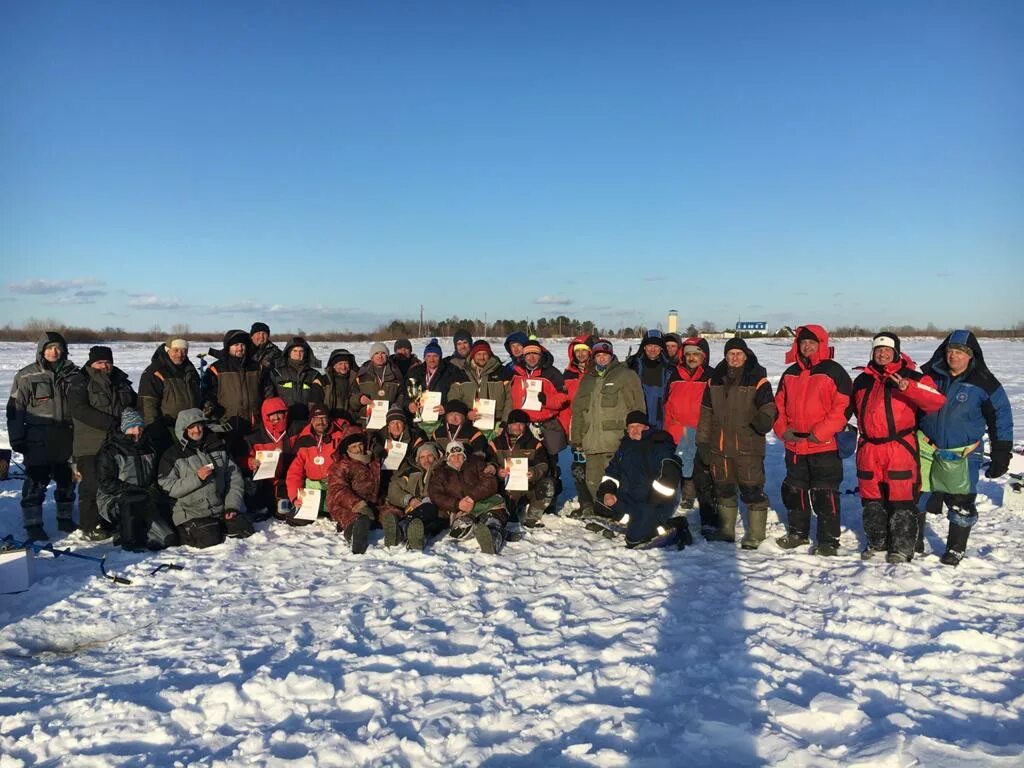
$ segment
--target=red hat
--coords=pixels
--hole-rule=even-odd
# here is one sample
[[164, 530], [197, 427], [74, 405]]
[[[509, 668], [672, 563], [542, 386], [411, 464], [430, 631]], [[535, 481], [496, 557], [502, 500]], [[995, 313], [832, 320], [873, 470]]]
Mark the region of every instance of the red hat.
[[493, 354], [492, 350], [488, 342], [484, 340], [477, 340], [472, 346], [470, 352], [470, 357], [475, 356], [477, 352], [485, 351], [489, 354]]

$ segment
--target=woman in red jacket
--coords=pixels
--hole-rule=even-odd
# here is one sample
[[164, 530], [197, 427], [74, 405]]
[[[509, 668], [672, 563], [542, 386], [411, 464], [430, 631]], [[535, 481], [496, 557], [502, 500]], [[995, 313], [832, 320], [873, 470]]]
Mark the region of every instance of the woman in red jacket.
[[878, 552], [888, 552], [887, 561], [891, 563], [909, 562], [913, 557], [920, 523], [917, 506], [920, 484], [918, 447], [915, 431], [919, 413], [939, 410], [947, 400], [929, 376], [916, 370], [914, 362], [900, 351], [900, 340], [894, 333], [882, 332], [872, 340], [872, 359], [853, 383], [854, 411], [857, 417], [860, 436], [856, 459], [867, 547], [861, 555], [864, 560], [870, 559]]

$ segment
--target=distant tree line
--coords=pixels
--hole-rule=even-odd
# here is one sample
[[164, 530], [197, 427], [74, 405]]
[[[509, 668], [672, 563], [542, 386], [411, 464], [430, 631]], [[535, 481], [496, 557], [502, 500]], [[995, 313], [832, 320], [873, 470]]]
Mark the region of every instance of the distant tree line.
[[[449, 337], [459, 330], [465, 330], [475, 337], [501, 338], [519, 329], [540, 338], [567, 337], [590, 334], [611, 338], [638, 338], [643, 336], [650, 326], [601, 327], [591, 321], [559, 315], [553, 318], [484, 320], [454, 316], [441, 320], [394, 320], [371, 331], [334, 330], [318, 332], [306, 332], [301, 328], [285, 330], [274, 329], [274, 339], [298, 334], [313, 342], [338, 341], [381, 341], [399, 338]], [[70, 325], [51, 318], [41, 320], [32, 318], [19, 327], [9, 323], [0, 328], [0, 341], [35, 342], [44, 331], [57, 330], [71, 343], [96, 343], [104, 341], [160, 341], [177, 337], [215, 341], [221, 338], [226, 329], [195, 331], [188, 324], [178, 323], [166, 330], [156, 325], [145, 331], [132, 331], [119, 327], [108, 326], [98, 329]], [[870, 328], [856, 325], [828, 328], [832, 338], [871, 336], [880, 330], [890, 330], [903, 337], [942, 337], [952, 330], [929, 323], [923, 328], [909, 325], [874, 327]], [[970, 325], [966, 327], [980, 337], [1001, 338], [1024, 338], [1024, 320], [1007, 329], [987, 329]], [[687, 337], [721, 332], [715, 323], [706, 320], [679, 330], [680, 335]], [[792, 328], [786, 326], [766, 332], [742, 332], [737, 335], [747, 338], [792, 336]], [[729, 334], [732, 329], [726, 328], [721, 331]]]

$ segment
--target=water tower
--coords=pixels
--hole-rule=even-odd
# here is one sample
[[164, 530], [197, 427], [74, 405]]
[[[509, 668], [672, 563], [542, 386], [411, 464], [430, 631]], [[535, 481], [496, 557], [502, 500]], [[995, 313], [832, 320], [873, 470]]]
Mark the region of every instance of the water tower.
[[669, 311], [667, 321], [667, 333], [678, 333], [678, 315], [677, 310], [673, 309]]

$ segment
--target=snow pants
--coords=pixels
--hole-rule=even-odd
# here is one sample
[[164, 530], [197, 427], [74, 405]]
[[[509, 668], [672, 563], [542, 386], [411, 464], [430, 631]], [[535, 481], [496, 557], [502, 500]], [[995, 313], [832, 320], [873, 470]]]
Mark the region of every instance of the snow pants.
[[809, 537], [810, 517], [812, 509], [818, 518], [817, 544], [838, 547], [840, 532], [840, 507], [839, 488], [843, 478], [842, 460], [837, 451], [808, 454], [797, 454], [786, 450], [787, 475], [782, 484], [781, 491], [782, 500], [788, 511], [789, 523], [789, 533], [803, 537]]
[[42, 507], [48, 485], [51, 479], [55, 481], [56, 487], [54, 495], [57, 506], [57, 518], [72, 520], [75, 497], [75, 484], [70, 465], [65, 461], [48, 464], [28, 464], [25, 468], [25, 477], [22, 490], [21, 506], [25, 525], [41, 525], [43, 520]]

